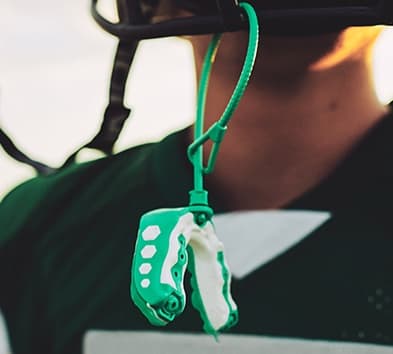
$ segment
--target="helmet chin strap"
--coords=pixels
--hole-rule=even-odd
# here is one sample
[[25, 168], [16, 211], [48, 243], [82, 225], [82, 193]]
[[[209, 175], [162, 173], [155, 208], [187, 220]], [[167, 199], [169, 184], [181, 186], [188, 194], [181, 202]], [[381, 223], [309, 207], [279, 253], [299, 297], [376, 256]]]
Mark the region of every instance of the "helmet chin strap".
[[66, 160], [62, 167], [63, 168], [68, 166], [75, 162], [77, 156], [80, 151], [85, 148], [95, 149], [100, 151], [107, 155], [113, 154], [114, 145], [118, 138], [126, 121], [130, 115], [131, 110], [124, 105], [125, 90], [129, 71], [138, 45], [138, 41], [130, 42], [119, 41], [114, 59], [110, 84], [108, 104], [105, 110], [104, 117], [100, 128], [98, 132], [92, 140], [77, 150], [70, 156]]
[[[95, 149], [100, 151], [107, 155], [112, 154], [114, 145], [117, 140], [128, 117], [130, 116], [131, 110], [124, 105], [125, 90], [128, 76], [137, 48], [139, 41], [138, 39], [129, 40], [119, 39], [119, 41], [114, 59], [110, 84], [108, 102], [100, 129], [93, 139], [78, 149], [68, 157], [60, 168], [64, 168], [74, 163], [79, 152], [85, 148]], [[31, 158], [17, 147], [9, 136], [0, 128], [0, 145], [9, 156], [18, 161], [33, 167], [38, 175], [47, 175], [59, 170], [55, 168], [46, 165]], [[117, 0], [117, 5], [120, 21], [131, 23], [143, 22], [143, 18], [137, 1], [133, 1], [131, 5], [129, 0]]]
[[55, 171], [55, 169], [43, 163], [37, 161], [31, 158], [23, 152], [18, 148], [7, 134], [0, 127], [0, 145], [8, 155], [17, 161], [28, 165], [34, 168], [38, 175], [47, 175]]
[[[100, 128], [98, 132], [92, 140], [74, 152], [65, 162], [61, 168], [65, 167], [75, 162], [78, 153], [85, 148], [95, 149], [100, 151], [107, 155], [113, 154], [114, 145], [118, 138], [123, 128], [126, 121], [130, 115], [131, 111], [124, 103], [126, 86], [129, 73], [138, 45], [139, 39], [131, 39], [125, 40], [120, 38], [116, 51], [113, 64], [109, 91], [108, 104], [105, 110], [104, 117]], [[138, 1], [117, 0], [117, 4], [118, 14], [120, 22], [129, 23], [145, 23]]]

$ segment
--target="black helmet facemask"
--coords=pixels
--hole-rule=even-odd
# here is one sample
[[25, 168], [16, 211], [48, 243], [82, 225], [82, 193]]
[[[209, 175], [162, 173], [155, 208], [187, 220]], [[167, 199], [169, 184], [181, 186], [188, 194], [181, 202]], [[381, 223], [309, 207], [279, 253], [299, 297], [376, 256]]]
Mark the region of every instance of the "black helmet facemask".
[[[313, 35], [328, 32], [336, 31], [349, 26], [389, 25], [393, 23], [393, 1], [389, 0], [249, 0], [248, 2], [256, 8], [264, 35]], [[92, 0], [92, 14], [99, 25], [105, 30], [123, 40], [155, 38], [170, 36], [203, 34], [219, 32], [234, 31], [246, 28], [247, 24], [242, 15], [237, 0], [171, 0], [177, 8], [188, 10], [194, 16], [151, 24], [149, 21], [149, 17], [158, 5], [159, 0], [117, 0], [119, 10], [133, 14], [133, 21], [121, 21], [116, 24], [105, 20], [96, 10], [97, 0]]]

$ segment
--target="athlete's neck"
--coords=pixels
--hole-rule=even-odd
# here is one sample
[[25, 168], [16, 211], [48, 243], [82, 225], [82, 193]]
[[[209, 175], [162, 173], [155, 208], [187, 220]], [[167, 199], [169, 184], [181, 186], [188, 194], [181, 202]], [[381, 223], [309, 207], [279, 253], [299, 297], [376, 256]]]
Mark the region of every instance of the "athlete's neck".
[[[206, 179], [211, 187], [219, 191], [231, 209], [253, 209], [278, 208], [286, 205], [325, 179], [349, 153], [370, 128], [386, 114], [387, 109], [376, 98], [368, 61], [365, 56], [347, 60], [326, 70], [308, 70], [300, 75], [296, 72], [291, 78], [291, 72], [274, 80], [273, 71], [256, 69], [255, 75], [228, 128], [218, 159], [214, 173]], [[217, 69], [213, 71], [206, 110], [206, 128], [219, 118], [233, 90], [240, 68], [221, 67], [218, 58]], [[201, 60], [197, 58], [197, 68], [200, 68]], [[209, 152], [205, 149], [205, 158]]]

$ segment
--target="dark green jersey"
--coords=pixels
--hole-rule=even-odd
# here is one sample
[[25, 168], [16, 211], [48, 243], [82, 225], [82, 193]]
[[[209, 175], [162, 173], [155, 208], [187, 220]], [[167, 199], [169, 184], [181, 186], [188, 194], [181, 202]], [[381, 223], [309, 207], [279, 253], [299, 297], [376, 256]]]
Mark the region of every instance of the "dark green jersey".
[[[187, 206], [192, 180], [191, 167], [186, 158], [186, 144], [184, 131], [170, 136], [159, 143], [141, 146], [101, 160], [74, 166], [50, 176], [35, 178], [17, 187], [0, 203], [0, 305], [6, 320], [14, 353], [80, 353], [83, 335], [90, 329], [121, 330], [151, 330], [150, 326], [131, 302], [129, 296], [130, 264], [140, 216], [146, 211], [163, 207]], [[327, 212], [332, 216], [308, 236], [241, 278], [233, 280], [233, 295], [239, 307], [240, 321], [232, 333], [365, 342], [393, 345], [393, 182], [393, 118], [387, 116], [354, 150], [332, 175], [315, 188], [288, 206], [286, 210], [314, 210]], [[184, 314], [162, 330], [182, 332], [200, 331], [202, 327], [198, 314], [188, 305]], [[209, 200], [217, 213], [231, 210], [212, 189]]]

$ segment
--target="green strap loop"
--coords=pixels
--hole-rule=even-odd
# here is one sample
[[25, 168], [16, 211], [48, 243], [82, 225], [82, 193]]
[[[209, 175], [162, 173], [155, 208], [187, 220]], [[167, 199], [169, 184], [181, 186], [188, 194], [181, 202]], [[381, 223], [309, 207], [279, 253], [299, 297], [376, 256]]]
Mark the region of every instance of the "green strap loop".
[[[253, 7], [245, 2], [238, 4], [245, 12], [249, 21], [249, 42], [245, 61], [239, 79], [227, 106], [219, 120], [212, 125], [204, 134], [203, 128], [206, 100], [208, 87], [211, 71], [220, 42], [221, 34], [215, 34], [212, 39], [209, 46], [204, 60], [198, 92], [198, 96], [196, 118], [194, 129], [194, 141], [188, 148], [187, 154], [194, 168], [194, 190], [191, 195], [204, 191], [203, 186], [203, 175], [212, 172], [214, 168], [221, 143], [227, 129], [227, 125], [232, 117], [244, 93], [249, 81], [255, 62], [259, 40], [259, 27], [257, 15]], [[203, 144], [210, 139], [214, 142], [208, 160], [207, 166], [203, 166]], [[207, 198], [207, 193], [204, 193], [207, 199], [203, 201], [198, 197], [198, 204], [208, 205]], [[191, 200], [191, 204], [195, 204], [195, 201]]]

